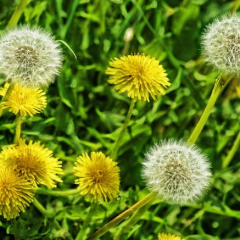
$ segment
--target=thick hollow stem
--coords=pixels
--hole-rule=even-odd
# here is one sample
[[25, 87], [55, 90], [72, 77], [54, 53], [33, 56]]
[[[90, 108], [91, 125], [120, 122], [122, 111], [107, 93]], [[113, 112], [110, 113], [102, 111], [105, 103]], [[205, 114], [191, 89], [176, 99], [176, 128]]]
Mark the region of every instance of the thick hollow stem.
[[149, 194], [141, 200], [119, 215], [111, 221], [106, 224], [92, 235], [86, 240], [92, 240], [97, 239], [100, 237], [109, 230], [116, 225], [132, 214], [140, 208], [142, 207], [157, 196], [158, 195], [154, 192], [152, 192]]
[[46, 210], [36, 198], [35, 197], [33, 203], [36, 208], [47, 218], [50, 218], [51, 217], [47, 210]]
[[18, 22], [25, 8], [28, 4], [30, 0], [21, 0], [14, 12], [7, 26], [7, 28], [10, 28], [16, 25]]
[[17, 114], [16, 119], [17, 119], [17, 123], [15, 137], [14, 143], [17, 144], [19, 143], [19, 141], [21, 133], [21, 115], [19, 114]]
[[116, 235], [114, 239], [115, 240], [119, 240], [121, 239], [121, 235], [125, 233], [129, 233], [134, 225], [136, 225], [136, 224], [144, 213], [145, 213], [152, 204], [154, 198], [145, 205], [137, 210], [129, 219], [123, 223], [121, 227], [122, 227]]
[[38, 195], [39, 194], [52, 196], [61, 197], [68, 197], [69, 195], [73, 195], [81, 193], [80, 192], [80, 190], [76, 189], [71, 190], [59, 191], [50, 190], [39, 188], [35, 189], [35, 191]]
[[230, 10], [231, 13], [233, 13], [237, 11], [240, 5], [240, 0], [236, 0], [232, 2], [234, 3], [233, 4]]
[[197, 124], [188, 140], [189, 143], [194, 144], [198, 138], [208, 118], [215, 103], [217, 99], [227, 84], [232, 78], [230, 78], [225, 81], [220, 75], [217, 79], [216, 81], [212, 92], [206, 107], [198, 123]]
[[121, 143], [123, 137], [126, 129], [130, 120], [132, 113], [135, 103], [135, 100], [133, 99], [132, 98], [128, 112], [123, 125], [120, 133], [113, 150], [111, 156], [112, 159], [115, 160], [117, 156], [117, 153]]
[[96, 203], [92, 202], [88, 213], [86, 218], [81, 229], [78, 234], [75, 240], [82, 240], [86, 238], [84, 237], [87, 229], [89, 226], [89, 224], [91, 220], [92, 216], [93, 216], [96, 209], [97, 205]]
[[240, 130], [236, 138], [232, 147], [228, 153], [227, 157], [224, 160], [222, 164], [222, 169], [223, 169], [227, 168], [234, 156], [239, 147], [240, 141]]

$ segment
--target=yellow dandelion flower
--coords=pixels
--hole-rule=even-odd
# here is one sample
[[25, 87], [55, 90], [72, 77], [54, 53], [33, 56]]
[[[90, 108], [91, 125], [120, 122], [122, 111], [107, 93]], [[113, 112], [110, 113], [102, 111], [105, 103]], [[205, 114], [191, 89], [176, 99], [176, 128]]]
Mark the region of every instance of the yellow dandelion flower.
[[8, 147], [4, 147], [0, 155], [0, 164], [1, 162], [5, 165], [12, 165], [17, 173], [21, 176], [23, 176], [35, 187], [40, 184], [43, 184], [50, 188], [56, 187], [54, 180], [59, 182], [63, 181], [56, 175], [63, 173], [61, 166], [62, 162], [52, 156], [52, 151], [46, 148], [38, 142], [33, 143], [31, 140], [27, 146], [24, 139], [20, 139], [18, 145], [12, 145]]
[[156, 59], [143, 55], [138, 54], [134, 55], [123, 56], [120, 59], [116, 58], [110, 63], [110, 67], [106, 69], [106, 74], [110, 75], [109, 82], [111, 84], [116, 84], [115, 89], [122, 93], [126, 91], [128, 92], [128, 96], [136, 100], [138, 99], [142, 101], [149, 101], [149, 94], [154, 100], [159, 97], [162, 93], [163, 96], [165, 93], [164, 87], [171, 85], [168, 78], [164, 68], [162, 67]]
[[8, 220], [15, 218], [19, 216], [19, 212], [25, 212], [25, 208], [33, 201], [33, 198], [34, 194], [33, 189], [30, 183], [26, 181], [26, 179], [20, 176], [10, 167], [6, 168], [7, 167], [1, 167], [0, 170], [0, 215], [1, 215]]
[[[14, 88], [7, 100], [2, 102], [1, 105], [4, 109], [9, 109], [9, 111], [14, 113], [15, 115], [20, 114], [21, 116], [25, 116], [30, 115], [31, 117], [35, 114], [41, 112], [46, 106], [47, 105], [45, 93], [41, 90], [37, 88], [29, 87], [28, 88], [15, 84]], [[6, 83], [4, 87], [0, 89], [0, 96], [4, 96], [9, 86], [9, 83]]]
[[95, 200], [95, 202], [105, 201], [106, 203], [109, 198], [110, 201], [117, 197], [119, 190], [120, 181], [119, 174], [119, 168], [116, 163], [111, 158], [107, 157], [101, 152], [91, 152], [91, 157], [86, 153], [81, 156], [77, 157], [77, 162], [75, 163], [76, 167], [74, 167], [74, 173], [78, 178], [75, 182], [79, 185], [78, 189], [80, 189], [82, 195], [86, 195]]
[[180, 237], [169, 234], [162, 233], [160, 234], [159, 232], [158, 236], [158, 240], [185, 240], [180, 238]]

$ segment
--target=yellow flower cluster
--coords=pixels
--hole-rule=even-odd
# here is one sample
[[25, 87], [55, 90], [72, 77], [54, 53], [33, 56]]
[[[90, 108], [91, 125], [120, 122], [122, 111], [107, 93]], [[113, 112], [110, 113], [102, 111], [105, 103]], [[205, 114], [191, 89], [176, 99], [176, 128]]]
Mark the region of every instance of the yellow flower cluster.
[[[110, 67], [106, 69], [106, 74], [110, 75], [109, 82], [111, 84], [116, 84], [115, 89], [119, 91], [119, 93], [128, 92], [128, 96], [136, 101], [138, 99], [142, 101], [149, 101], [150, 95], [154, 100], [164, 94], [165, 94], [165, 87], [170, 85], [166, 72], [156, 59], [150, 57], [143, 54], [137, 54], [120, 57], [120, 59], [116, 58], [110, 63]], [[78, 177], [75, 182], [79, 185], [78, 189], [82, 195], [85, 195], [97, 202], [105, 202], [110, 201], [116, 198], [118, 194], [120, 181], [119, 172], [119, 168], [116, 163], [111, 158], [107, 157], [101, 152], [93, 152], [89, 155], [85, 153], [78, 157], [74, 169], [74, 174]]]
[[38, 142], [34, 143], [31, 140], [28, 144], [21, 138], [18, 145], [11, 145], [7, 147], [3, 147], [2, 151], [0, 155], [0, 215], [3, 215], [7, 220], [18, 217], [20, 211], [24, 212], [24, 208], [32, 202], [34, 197], [33, 188], [41, 184], [43, 184], [50, 188], [55, 187], [54, 180], [61, 182], [61, 180], [56, 174], [62, 174], [61, 163], [57, 158], [52, 157], [52, 151], [46, 148]]
[[[16, 144], [4, 147], [0, 153], [0, 214], [7, 220], [18, 217], [20, 212], [24, 212], [26, 207], [33, 201], [34, 193], [33, 189], [43, 184], [50, 188], [56, 187], [55, 181], [62, 182], [58, 175], [63, 173], [61, 168], [62, 162], [52, 156], [52, 152], [38, 142], [31, 141], [27, 144], [25, 140], [17, 138]], [[105, 72], [110, 76], [109, 83], [117, 85], [114, 88], [121, 93], [128, 92], [128, 96], [134, 100], [149, 101], [150, 97], [155, 99], [165, 94], [165, 88], [170, 85], [166, 72], [156, 59], [150, 57], [143, 54], [138, 54], [134, 55], [124, 56], [119, 59], [115, 58]], [[79, 185], [80, 194], [85, 195], [96, 202], [99, 203], [111, 201], [117, 198], [119, 192], [120, 180], [119, 174], [120, 170], [116, 162], [109, 157], [105, 156], [102, 152], [91, 152], [90, 155], [84, 153], [77, 158], [74, 169], [74, 173], [77, 178], [75, 182]], [[6, 109], [18, 116], [31, 116], [44, 110], [46, 106], [46, 97], [44, 92], [40, 89], [15, 83], [13, 86], [6, 82], [4, 87], [0, 88], [0, 95], [3, 99], [0, 105], [0, 109]], [[180, 238], [169, 235], [159, 234], [159, 240], [180, 240]]]
[[56, 187], [55, 181], [62, 182], [58, 175], [63, 173], [61, 166], [62, 162], [52, 156], [52, 151], [43, 146], [40, 142], [35, 142], [31, 141], [27, 144], [25, 140], [20, 139], [21, 131], [21, 116], [32, 116], [43, 111], [47, 104], [47, 100], [45, 92], [39, 88], [42, 86], [47, 86], [52, 83], [58, 74], [61, 67], [62, 55], [59, 46], [50, 35], [37, 27], [21, 26], [8, 31], [1, 36], [0, 46], [1, 64], [1, 72], [5, 77], [6, 82], [4, 86], [0, 88], [0, 95], [2, 98], [0, 104], [0, 116], [7, 110], [13, 113], [17, 116], [17, 124], [14, 144], [2, 148], [0, 155], [0, 215], [9, 220], [18, 217], [20, 212], [24, 212], [26, 207], [33, 201], [35, 188], [42, 184], [50, 188]]

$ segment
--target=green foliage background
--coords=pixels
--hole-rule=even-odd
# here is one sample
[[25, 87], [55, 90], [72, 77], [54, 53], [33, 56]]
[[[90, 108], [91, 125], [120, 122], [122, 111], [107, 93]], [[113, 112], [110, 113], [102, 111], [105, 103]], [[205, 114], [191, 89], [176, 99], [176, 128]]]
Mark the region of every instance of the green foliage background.
[[[88, 235], [146, 195], [147, 191], [141, 177], [142, 160], [146, 151], [155, 143], [167, 138], [187, 139], [200, 117], [209, 97], [218, 73], [204, 63], [201, 55], [201, 37], [205, 26], [215, 18], [229, 11], [235, 1], [219, 0], [187, 0], [183, 1], [171, 0], [97, 0], [93, 1], [87, 0], [45, 0], [41, 1], [31, 1], [25, 10], [19, 24], [37, 25], [53, 33], [58, 40], [64, 40], [76, 54], [77, 60], [66, 46], [62, 45], [64, 53], [64, 63], [59, 78], [47, 89], [48, 105], [44, 112], [31, 118], [24, 118], [22, 137], [29, 140], [40, 141], [53, 151], [55, 156], [64, 161], [64, 171], [63, 182], [58, 185], [60, 190], [76, 188], [72, 168], [76, 157], [84, 152], [99, 151], [109, 154], [118, 135], [129, 106], [130, 100], [125, 94], [120, 95], [107, 83], [108, 77], [105, 72], [110, 60], [123, 54], [144, 53], [158, 59], [167, 71], [171, 84], [165, 96], [158, 100], [144, 103], [137, 102], [127, 131], [118, 154], [118, 160], [121, 171], [121, 190], [119, 198], [116, 202], [99, 206], [88, 230]], [[226, 89], [218, 101], [200, 137], [196, 143], [210, 159], [214, 176], [212, 187], [202, 202], [193, 206], [170, 206], [156, 199], [131, 231], [124, 234], [121, 239], [134, 239], [147, 240], [156, 239], [159, 232], [171, 233], [184, 237], [188, 240], [211, 240], [215, 239], [232, 240], [240, 239], [240, 177], [239, 164], [240, 151], [237, 152], [229, 167], [222, 171], [221, 164], [230, 149], [239, 130], [240, 99], [236, 95], [235, 87], [239, 82], [235, 79]], [[38, 212], [33, 205], [15, 221], [8, 222], [0, 216], [0, 235], [3, 240], [14, 239], [13, 234], [19, 239], [75, 239], [91, 203], [81, 196], [56, 197], [37, 195], [37, 198], [55, 218], [47, 219]], [[7, 113], [0, 120], [0, 145], [12, 144], [16, 123], [14, 115]], [[0, 0], [0, 27], [3, 32], [19, 1]], [[128, 27], [135, 29], [133, 39], [128, 43], [124, 41], [124, 35]], [[100, 239], [113, 239], [120, 228], [116, 227], [106, 234]]]

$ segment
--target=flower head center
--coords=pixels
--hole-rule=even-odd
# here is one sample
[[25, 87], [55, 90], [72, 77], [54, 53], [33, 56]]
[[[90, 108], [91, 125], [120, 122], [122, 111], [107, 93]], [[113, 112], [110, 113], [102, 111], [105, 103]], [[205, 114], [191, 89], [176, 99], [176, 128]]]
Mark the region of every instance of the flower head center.
[[184, 166], [183, 165], [181, 162], [174, 160], [173, 160], [165, 166], [165, 176], [167, 181], [171, 181], [175, 186], [177, 186], [183, 182], [185, 182], [189, 179], [190, 173], [188, 168]]
[[132, 78], [138, 80], [136, 81], [141, 81], [139, 82], [137, 83], [140, 84], [142, 83], [140, 82], [145, 80], [145, 82], [147, 78], [145, 78], [146, 72], [146, 68], [145, 70], [144, 66], [139, 65], [137, 70], [134, 71], [133, 69], [133, 73]]
[[30, 150], [32, 149], [26, 149], [24, 154], [19, 154], [18, 158], [16, 160], [17, 167], [16, 171], [20, 174], [23, 175], [31, 173], [35, 171], [40, 171], [45, 170], [45, 163], [40, 161], [39, 157]]
[[1, 185], [0, 189], [4, 191], [7, 191], [12, 190], [13, 184], [10, 182], [6, 180], [5, 181], [1, 181]]
[[36, 65], [39, 60], [38, 55], [38, 53], [32, 47], [28, 46], [20, 46], [22, 47], [18, 47], [15, 51], [15, 56], [17, 60], [19, 63], [20, 64], [27, 68], [30, 68]]
[[104, 177], [103, 172], [102, 170], [98, 170], [95, 172], [95, 176], [93, 178], [94, 183], [98, 183], [102, 181], [103, 177]]

